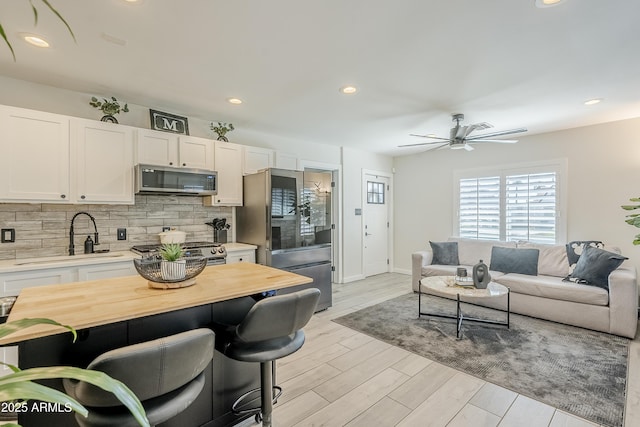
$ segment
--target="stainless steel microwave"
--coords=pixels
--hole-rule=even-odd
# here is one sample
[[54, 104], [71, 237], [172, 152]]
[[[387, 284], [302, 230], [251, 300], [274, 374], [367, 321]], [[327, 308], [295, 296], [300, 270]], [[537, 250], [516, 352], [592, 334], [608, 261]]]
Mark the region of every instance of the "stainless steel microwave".
[[159, 194], [198, 195], [204, 196], [217, 194], [217, 172], [199, 169], [180, 168], [137, 164], [135, 171], [136, 193]]

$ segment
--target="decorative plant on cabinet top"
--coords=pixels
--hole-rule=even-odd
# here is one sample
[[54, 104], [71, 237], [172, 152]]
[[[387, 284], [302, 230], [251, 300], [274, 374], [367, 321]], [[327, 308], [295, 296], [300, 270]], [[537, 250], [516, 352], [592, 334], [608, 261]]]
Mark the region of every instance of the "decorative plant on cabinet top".
[[224, 123], [218, 122], [217, 126], [214, 125], [214, 123], [211, 123], [210, 127], [212, 131], [214, 131], [218, 136], [217, 140], [222, 141], [228, 142], [228, 138], [224, 135], [229, 132], [234, 130], [234, 128], [233, 124], [229, 123]]
[[109, 122], [114, 123], [118, 123], [117, 119], [113, 115], [118, 114], [121, 112], [129, 112], [128, 106], [129, 105], [125, 103], [122, 109], [119, 103], [115, 97], [111, 97], [111, 102], [103, 98], [103, 101], [99, 101], [96, 97], [92, 97], [89, 103], [92, 106], [102, 111], [105, 115], [101, 119], [101, 121]]

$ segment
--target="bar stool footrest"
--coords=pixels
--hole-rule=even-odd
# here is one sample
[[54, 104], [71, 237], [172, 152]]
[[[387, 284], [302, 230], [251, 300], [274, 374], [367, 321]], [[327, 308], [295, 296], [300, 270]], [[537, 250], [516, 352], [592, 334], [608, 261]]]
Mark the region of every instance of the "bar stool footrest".
[[[238, 414], [261, 413], [261, 406], [254, 407], [245, 409], [239, 409], [239, 406], [241, 406], [243, 401], [253, 394], [258, 393], [262, 390], [260, 388], [256, 388], [249, 391], [240, 396], [233, 404], [231, 409], [234, 414]], [[279, 398], [282, 393], [282, 387], [278, 386], [273, 386], [272, 388], [275, 392], [273, 395], [273, 403], [277, 403], [277, 399]]]

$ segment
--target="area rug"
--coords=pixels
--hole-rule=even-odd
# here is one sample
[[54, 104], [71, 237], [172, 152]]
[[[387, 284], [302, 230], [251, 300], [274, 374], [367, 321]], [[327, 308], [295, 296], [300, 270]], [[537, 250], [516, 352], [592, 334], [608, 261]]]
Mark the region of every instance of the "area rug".
[[[418, 294], [407, 294], [335, 319], [335, 322], [461, 371], [599, 424], [614, 427], [622, 427], [623, 419], [629, 339], [538, 319], [511, 314], [511, 328], [483, 324], [463, 323], [461, 339], [456, 339], [456, 327], [455, 320], [417, 316]], [[451, 314], [455, 312], [455, 301], [430, 296], [423, 300], [423, 311]], [[504, 312], [463, 304], [463, 313], [504, 321]]]

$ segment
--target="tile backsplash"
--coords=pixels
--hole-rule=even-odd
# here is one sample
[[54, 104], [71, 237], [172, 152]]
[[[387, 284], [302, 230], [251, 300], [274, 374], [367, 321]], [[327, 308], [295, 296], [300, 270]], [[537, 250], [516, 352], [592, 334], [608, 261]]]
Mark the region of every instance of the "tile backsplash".
[[[68, 254], [70, 221], [77, 212], [87, 212], [94, 217], [98, 228], [100, 243], [96, 250], [108, 249], [112, 251], [128, 250], [132, 245], [159, 243], [159, 234], [164, 226], [168, 226], [187, 232], [187, 241], [213, 241], [213, 229], [205, 224], [215, 218], [225, 218], [232, 227], [233, 207], [213, 207], [203, 206], [203, 197], [193, 196], [136, 195], [135, 205], [76, 205], [9, 203], [0, 203], [0, 228], [15, 228], [15, 243], [0, 243], [0, 259], [18, 259]], [[84, 241], [89, 234], [93, 237], [93, 225], [86, 215], [76, 217], [74, 225], [76, 253], [82, 253]], [[127, 240], [117, 241], [117, 228], [126, 228]], [[229, 241], [233, 235], [233, 227], [229, 231]]]

